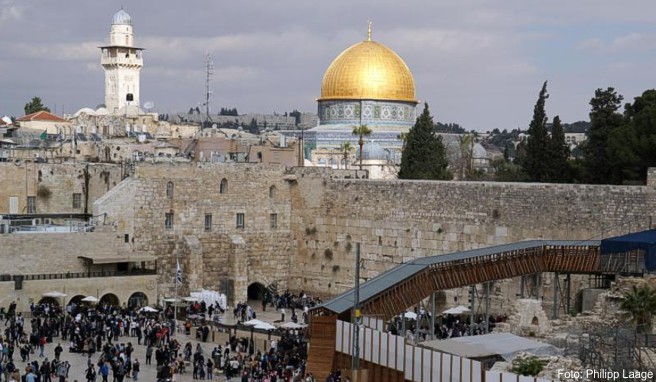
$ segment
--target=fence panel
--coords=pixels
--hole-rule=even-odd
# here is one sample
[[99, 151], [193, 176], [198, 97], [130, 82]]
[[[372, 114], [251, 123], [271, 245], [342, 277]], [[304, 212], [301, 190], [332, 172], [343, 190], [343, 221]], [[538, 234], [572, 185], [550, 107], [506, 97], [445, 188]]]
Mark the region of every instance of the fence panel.
[[442, 364], [441, 371], [442, 381], [448, 382], [452, 381], [451, 376], [451, 368], [452, 356], [449, 354], [444, 353], [442, 356]]
[[343, 326], [344, 326], [342, 321], [337, 321], [336, 330], [336, 350], [340, 352], [344, 353], [343, 340]]
[[471, 375], [472, 369], [472, 361], [468, 359], [464, 358], [461, 359], [462, 365], [461, 380], [464, 381], [471, 381], [473, 380]]
[[396, 370], [403, 372], [404, 371], [405, 357], [405, 345], [403, 339], [399, 337], [396, 342]]
[[462, 358], [458, 356], [452, 356], [451, 361], [452, 377], [452, 381], [461, 381], [461, 371], [463, 364], [463, 358]]
[[372, 355], [372, 349], [371, 345], [373, 341], [373, 335], [374, 331], [370, 328], [364, 328], [363, 334], [363, 347], [361, 353], [363, 356], [364, 360], [371, 362], [373, 358]]
[[404, 345], [404, 371], [405, 379], [408, 380], [413, 381], [414, 363], [414, 347], [410, 345]]
[[433, 353], [435, 353], [436, 352], [427, 349], [423, 349], [422, 354], [423, 363], [422, 372], [422, 381], [432, 381], [431, 376], [432, 367]]
[[487, 371], [485, 373], [485, 382], [501, 382], [501, 373], [497, 372], [493, 372]]
[[470, 380], [473, 382], [482, 382], [482, 364], [477, 361], [473, 361], [469, 364], [471, 364], [471, 374], [472, 378]]

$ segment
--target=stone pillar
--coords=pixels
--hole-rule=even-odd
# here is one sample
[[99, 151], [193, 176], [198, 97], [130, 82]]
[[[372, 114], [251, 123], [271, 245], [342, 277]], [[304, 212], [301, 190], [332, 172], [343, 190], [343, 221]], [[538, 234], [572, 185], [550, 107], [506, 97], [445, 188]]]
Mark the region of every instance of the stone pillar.
[[232, 258], [232, 277], [234, 280], [234, 303], [247, 301], [248, 275], [248, 253], [246, 244], [241, 235], [231, 235], [230, 237], [233, 249]]
[[647, 186], [652, 187], [656, 187], [656, 167], [651, 167], [647, 169], [647, 183], [646, 181]]
[[187, 284], [190, 292], [200, 291], [203, 287], [203, 280], [204, 266], [202, 245], [196, 236], [183, 236], [184, 243], [188, 250], [184, 252], [189, 254], [187, 265], [187, 269], [185, 269], [187, 275]]

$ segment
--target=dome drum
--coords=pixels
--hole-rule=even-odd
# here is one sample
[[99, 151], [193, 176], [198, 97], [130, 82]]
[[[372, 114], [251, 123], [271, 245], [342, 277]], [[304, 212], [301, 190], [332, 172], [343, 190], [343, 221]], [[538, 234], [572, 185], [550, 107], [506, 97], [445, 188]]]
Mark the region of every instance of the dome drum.
[[403, 102], [368, 100], [320, 100], [318, 106], [318, 113], [321, 125], [353, 125], [366, 124], [373, 128], [377, 126], [411, 126], [415, 123], [416, 115], [415, 108], [417, 103], [413, 102]]

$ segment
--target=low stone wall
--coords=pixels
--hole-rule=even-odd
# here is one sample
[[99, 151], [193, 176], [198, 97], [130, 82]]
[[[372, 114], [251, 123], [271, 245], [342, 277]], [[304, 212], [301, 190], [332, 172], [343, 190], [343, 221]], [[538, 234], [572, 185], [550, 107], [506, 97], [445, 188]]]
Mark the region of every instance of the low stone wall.
[[130, 276], [87, 278], [40, 280], [30, 280], [22, 282], [22, 289], [16, 291], [14, 282], [0, 282], [0, 306], [7, 307], [13, 300], [18, 304], [17, 311], [28, 312], [31, 302], [37, 303], [43, 298], [43, 294], [54, 291], [67, 294], [67, 298], [59, 298], [60, 303], [65, 303], [77, 295], [86, 296], [93, 296], [100, 299], [105, 295], [111, 293], [118, 298], [121, 305], [127, 302], [131, 295], [138, 292], [144, 293], [147, 297], [150, 305], [158, 303], [158, 297], [156, 289], [157, 275], [144, 275], [142, 276]]

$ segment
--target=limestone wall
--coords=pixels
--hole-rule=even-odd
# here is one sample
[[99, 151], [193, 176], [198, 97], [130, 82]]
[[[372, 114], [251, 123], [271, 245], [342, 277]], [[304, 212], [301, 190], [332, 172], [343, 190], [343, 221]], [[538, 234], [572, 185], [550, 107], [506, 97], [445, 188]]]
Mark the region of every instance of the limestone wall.
[[113, 233], [95, 233], [44, 233], [4, 234], [0, 235], [0, 262], [2, 266], [1, 274], [47, 274], [73, 272], [84, 272], [88, 270], [77, 256], [87, 256], [91, 254], [108, 257], [116, 255], [121, 251], [130, 251], [129, 247], [124, 247], [123, 238]]
[[361, 274], [367, 279], [400, 262], [418, 257], [533, 239], [596, 239], [648, 228], [650, 215], [656, 211], [656, 190], [650, 187], [536, 184], [524, 183], [398, 181], [330, 179], [323, 175], [308, 176], [299, 170], [297, 189], [292, 218], [292, 228], [297, 245], [295, 262], [302, 271], [290, 280], [292, 287], [319, 293], [336, 294], [353, 285], [352, 276], [355, 242], [361, 242], [365, 268]]
[[[18, 165], [8, 162], [0, 163], [0, 214], [8, 214], [10, 197], [18, 197], [18, 214], [27, 214], [27, 196], [37, 196], [37, 205], [36, 212], [40, 214], [65, 213], [85, 213], [85, 197], [86, 189], [84, 172], [88, 169], [89, 179], [88, 211], [90, 212], [93, 202], [115, 186], [121, 179], [121, 169], [119, 165], [97, 164], [58, 164], [23, 162]], [[73, 193], [81, 193], [81, 203], [79, 208], [73, 208]]]
[[[278, 165], [234, 164], [177, 164], [168, 166], [141, 164], [136, 169], [134, 189], [134, 245], [136, 251], [159, 256], [161, 260], [158, 264], [161, 270], [160, 284], [162, 293], [171, 294], [174, 287], [173, 278], [177, 253], [184, 274], [185, 282], [183, 293], [203, 287], [217, 289], [227, 278], [240, 281], [235, 287], [235, 298], [243, 301], [246, 297], [246, 287], [254, 281], [267, 285], [276, 281], [283, 287], [287, 284], [295, 243], [291, 237], [291, 210], [290, 181], [284, 180], [286, 167]], [[167, 213], [173, 213], [173, 223], [170, 229], [165, 227], [165, 217]], [[212, 214], [212, 226], [205, 230], [205, 214]], [[237, 214], [244, 214], [244, 228], [237, 227]], [[173, 193], [170, 198], [166, 193], [168, 181], [173, 183]], [[227, 182], [227, 186], [221, 194], [220, 185], [224, 178]], [[271, 222], [271, 214], [276, 214], [275, 228]]]
[[[400, 262], [419, 257], [532, 239], [596, 239], [648, 228], [649, 217], [656, 209], [656, 189], [645, 186], [607, 186], [472, 182], [376, 181], [366, 179], [367, 172], [311, 168], [289, 168], [279, 165], [247, 164], [141, 164], [136, 167], [134, 179], [125, 182], [94, 205], [96, 212], [107, 212], [107, 222], [117, 222], [116, 234], [129, 233], [134, 251], [158, 256], [160, 294], [172, 294], [176, 254], [184, 271], [184, 293], [200, 288], [233, 289], [235, 300], [244, 300], [249, 283], [277, 283], [280, 289], [289, 288], [317, 295], [334, 295], [351, 287], [356, 242], [362, 243], [363, 277], [370, 278]], [[494, 293], [512, 300], [514, 293], [509, 287]], [[237, 214], [244, 214], [244, 228], [236, 227]], [[173, 214], [172, 227], [165, 228], [166, 213]], [[212, 226], [205, 230], [205, 214], [212, 214]], [[228, 182], [224, 193], [219, 192], [222, 179]], [[173, 186], [172, 196], [166, 196], [169, 181]], [[271, 228], [271, 216], [276, 213], [276, 228]]]

